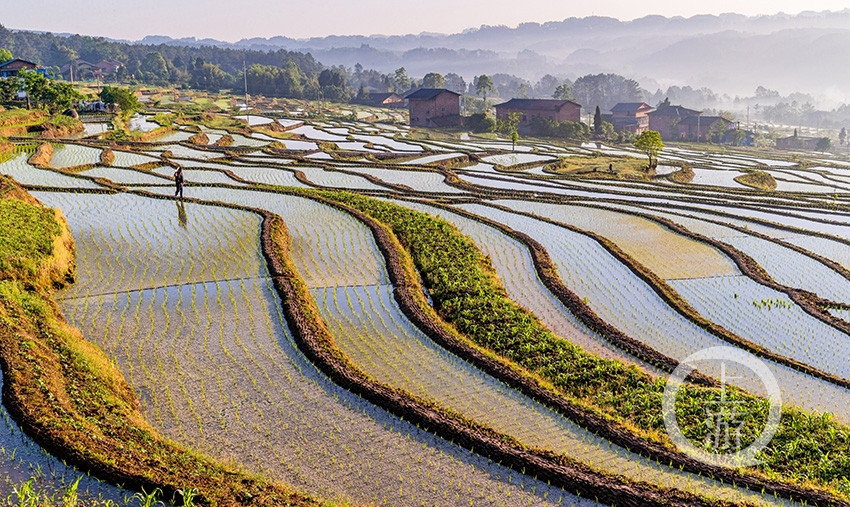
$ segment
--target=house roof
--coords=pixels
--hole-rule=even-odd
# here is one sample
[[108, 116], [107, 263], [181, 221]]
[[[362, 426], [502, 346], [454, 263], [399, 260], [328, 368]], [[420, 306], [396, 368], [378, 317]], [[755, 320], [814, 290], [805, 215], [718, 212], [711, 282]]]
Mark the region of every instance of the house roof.
[[428, 100], [432, 99], [445, 92], [451, 93], [455, 95], [460, 96], [458, 93], [447, 89], [425, 88], [421, 88], [413, 92], [403, 98], [415, 100]]
[[728, 120], [719, 116], [702, 116], [696, 115], [694, 116], [690, 116], [680, 121], [678, 125], [698, 125], [707, 126], [715, 123], [719, 120], [728, 123], [732, 122]]
[[632, 102], [628, 103], [619, 103], [610, 109], [611, 112], [628, 112], [637, 111], [648, 108], [653, 109], [649, 105], [643, 102]]
[[679, 105], [668, 105], [666, 106], [662, 106], [649, 114], [653, 116], [662, 116], [685, 117], [699, 115], [703, 112], [700, 111], [692, 110]]
[[543, 110], [558, 111], [566, 105], [571, 104], [578, 107], [582, 107], [580, 105], [572, 101], [551, 99], [526, 99], [512, 98], [510, 101], [495, 105], [496, 108], [505, 107], [515, 109], [524, 109]]
[[22, 63], [31, 65], [35, 67], [38, 67], [35, 63], [18, 58], [13, 58], [15, 59], [8, 60], [4, 62], [0, 63], [0, 68], [2, 68], [15, 62], [22, 62]]
[[393, 96], [397, 96], [400, 98], [402, 97], [397, 94], [393, 92], [391, 93], [369, 93], [369, 99], [375, 101], [383, 101]]

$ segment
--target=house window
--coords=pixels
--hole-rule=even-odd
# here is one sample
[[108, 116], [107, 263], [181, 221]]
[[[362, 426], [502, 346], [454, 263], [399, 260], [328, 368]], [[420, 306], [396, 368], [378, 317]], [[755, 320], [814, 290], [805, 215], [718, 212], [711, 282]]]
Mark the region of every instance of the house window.
[[551, 115], [549, 115], [548, 118], [550, 120], [554, 120], [554, 117]]
[[524, 113], [521, 117], [521, 121], [525, 122], [527, 119], [525, 114]]
[[425, 115], [430, 115], [430, 108], [429, 108], [427, 109], [426, 109], [425, 113], [427, 114]]
[[442, 113], [445, 113], [446, 112], [446, 108], [444, 107], [442, 107], [441, 110]]

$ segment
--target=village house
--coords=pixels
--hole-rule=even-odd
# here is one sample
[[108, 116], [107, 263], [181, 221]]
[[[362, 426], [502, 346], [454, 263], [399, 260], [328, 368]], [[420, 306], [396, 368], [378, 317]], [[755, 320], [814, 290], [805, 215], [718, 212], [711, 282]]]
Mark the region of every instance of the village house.
[[686, 118], [679, 122], [678, 129], [680, 135], [682, 139], [697, 141], [702, 141], [709, 140], [713, 135], [719, 131], [726, 132], [731, 126], [733, 122], [722, 117], [718, 116], [709, 116], [695, 115]]
[[38, 69], [37, 64], [17, 58], [0, 63], [0, 78], [14, 77], [22, 70], [35, 70], [44, 73], [44, 69]]
[[815, 151], [817, 149], [817, 145], [820, 138], [814, 137], [807, 137], [794, 135], [788, 137], [776, 139], [776, 148], [778, 149], [793, 150], [791, 149]]
[[400, 108], [404, 106], [406, 100], [402, 96], [396, 93], [375, 93], [369, 92], [367, 96], [362, 98], [353, 100], [352, 102], [358, 104], [376, 107], [391, 108]]
[[519, 130], [526, 132], [530, 129], [531, 123], [534, 118], [541, 118], [551, 120], [559, 123], [564, 121], [581, 122], [581, 105], [571, 101], [550, 99], [523, 99], [513, 98], [506, 102], [495, 105], [497, 119], [505, 120], [513, 113], [518, 113], [520, 121]]
[[410, 121], [410, 127], [448, 127], [461, 125], [460, 108], [460, 94], [447, 89], [422, 88], [409, 94], [404, 98], [408, 100]]
[[[649, 129], [654, 130], [659, 132], [663, 140], [682, 140], [688, 137], [689, 132], [687, 127], [680, 128], [680, 124], [688, 118], [700, 116], [702, 112], [686, 108], [679, 105], [663, 105], [648, 114], [649, 120]], [[695, 127], [694, 132], [698, 129]]]
[[641, 102], [639, 103], [618, 103], [610, 110], [611, 114], [607, 118], [603, 117], [603, 120], [610, 121], [618, 132], [627, 132], [638, 135], [649, 128], [649, 114], [654, 109], [646, 103]]

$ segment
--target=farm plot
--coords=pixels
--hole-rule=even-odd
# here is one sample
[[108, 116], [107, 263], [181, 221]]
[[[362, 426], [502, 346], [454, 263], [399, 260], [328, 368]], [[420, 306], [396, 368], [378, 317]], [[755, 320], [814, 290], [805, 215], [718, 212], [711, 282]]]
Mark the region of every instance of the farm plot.
[[98, 163], [100, 158], [101, 150], [97, 148], [72, 144], [61, 144], [55, 146], [53, 154], [50, 161], [50, 167], [60, 169]]
[[[676, 213], [668, 213], [639, 209], [639, 211], [670, 220], [695, 233], [727, 243], [753, 258], [777, 282], [786, 286], [810, 291], [830, 300], [839, 302], [850, 301], [850, 281], [826, 266], [806, 255], [768, 240], [746, 234], [732, 228]], [[608, 204], [607, 207], [626, 210], [637, 209], [628, 206]]]
[[160, 137], [157, 137], [156, 142], [159, 143], [176, 143], [188, 140], [194, 133], [181, 130], [170, 132]]
[[[715, 346], [729, 346], [725, 342], [697, 326], [672, 309], [647, 285], [594, 241], [587, 237], [535, 219], [497, 210], [483, 205], [465, 204], [458, 207], [504, 224], [527, 234], [541, 243], [551, 256], [565, 285], [584, 299], [599, 316], [628, 335], [642, 341], [665, 355], [681, 360], [694, 352]], [[850, 402], [844, 389], [772, 362], [767, 362], [782, 389], [782, 399], [807, 409], [831, 412], [844, 421], [850, 421]], [[738, 377], [732, 383], [757, 394], [762, 388], [761, 381], [752, 377], [752, 372], [743, 368], [729, 375]], [[719, 364], [706, 364], [700, 368], [705, 374], [720, 376]]]
[[[367, 503], [467, 505], [470, 501], [500, 505], [575, 503], [583, 506], [582, 501], [537, 481], [501, 467], [393, 417], [328, 381], [297, 349], [281, 316], [282, 310], [263, 270], [248, 279], [226, 280], [223, 272], [214, 281], [61, 300], [60, 305], [76, 324], [113, 358], [139, 395], [147, 418], [166, 436], [326, 498]], [[134, 269], [153, 260], [137, 250], [130, 258]], [[243, 226], [239, 222], [218, 231], [219, 235], [232, 234]], [[259, 257], [258, 238], [254, 230], [252, 257]]]
[[179, 144], [168, 144], [155, 147], [156, 151], [170, 151], [175, 158], [181, 158], [205, 160], [210, 160], [224, 157], [224, 153], [213, 151], [208, 151], [195, 149]]
[[[107, 499], [120, 503], [127, 492], [119, 488], [97, 480], [65, 464], [45, 451], [24, 433], [11, 418], [5, 407], [0, 403], [0, 490], [5, 500], [11, 504], [11, 498], [16, 498], [12, 492], [15, 487], [22, 489], [21, 484], [32, 479], [32, 486], [35, 491], [49, 497], [55, 495], [59, 498], [79, 479], [77, 490], [81, 501]], [[3, 379], [0, 373], [0, 391], [3, 387]]]
[[386, 190], [386, 188], [375, 184], [365, 179], [355, 175], [332, 171], [327, 171], [319, 167], [298, 166], [297, 169], [303, 172], [308, 180], [318, 186], [329, 188], [356, 189], [361, 190]]
[[24, 185], [45, 186], [63, 188], [103, 188], [88, 179], [70, 176], [49, 170], [35, 168], [27, 163], [30, 154], [25, 152], [21, 152], [0, 164], [0, 174], [12, 177], [16, 181]]
[[136, 112], [129, 120], [129, 130], [134, 131], [145, 132], [149, 132], [161, 127], [158, 123], [153, 122], [148, 120], [152, 117], [141, 115]]
[[529, 163], [539, 162], [541, 163], [554, 161], [553, 157], [529, 153], [511, 153], [509, 154], [503, 154], [484, 157], [480, 160], [491, 164], [495, 164], [506, 167]]
[[96, 167], [80, 172], [80, 174], [91, 177], [107, 179], [117, 184], [138, 185], [147, 185], [169, 183], [169, 180], [162, 178], [157, 175], [136, 170], [107, 167]]
[[358, 140], [373, 144], [374, 145], [383, 146], [387, 148], [391, 151], [404, 152], [421, 152], [425, 150], [422, 147], [416, 144], [407, 143], [398, 141], [390, 137], [375, 135], [365, 135], [355, 134], [351, 136]]
[[274, 119], [262, 116], [256, 115], [237, 115], [233, 118], [246, 122], [248, 126], [255, 126], [266, 125], [272, 123], [274, 123]]
[[108, 132], [109, 128], [109, 123], [83, 123], [84, 127], [83, 137], [96, 136]]
[[446, 160], [449, 160], [465, 156], [463, 153], [451, 152], [449, 153], [443, 153], [417, 158], [406, 161], [398, 162], [399, 165], [425, 165]]
[[345, 166], [343, 168], [347, 171], [357, 172], [373, 176], [389, 184], [396, 185], [403, 185], [409, 187], [418, 192], [427, 192], [447, 194], [457, 194], [466, 193], [466, 191], [453, 187], [445, 183], [445, 176], [441, 173], [422, 171], [382, 169], [360, 166]]
[[227, 167], [231, 172], [241, 179], [255, 183], [261, 184], [282, 186], [306, 188], [308, 186], [296, 179], [294, 173], [288, 170], [265, 167], [237, 166]]
[[160, 159], [146, 154], [117, 150], [113, 150], [114, 159], [111, 165], [117, 167], [128, 167], [156, 162], [160, 162]]
[[[654, 222], [632, 215], [587, 207], [538, 203], [526, 201], [495, 201], [497, 203], [515, 210], [532, 213], [596, 233], [612, 241], [624, 251], [663, 279], [708, 277], [729, 275], [739, 273], [731, 260], [715, 248], [675, 233]], [[658, 252], [664, 252], [662, 257]]]
[[537, 275], [531, 256], [527, 248], [518, 241], [485, 224], [442, 209], [417, 202], [392, 200], [393, 203], [445, 219], [457, 227], [464, 234], [471, 238], [482, 252], [489, 257], [510, 298], [520, 305], [531, 311], [551, 330], [558, 336], [602, 357], [618, 359], [624, 362], [639, 364], [650, 371], [651, 367], [613, 347], [603, 338], [580, 322], [545, 286]]
[[[216, 184], [243, 185], [243, 183], [235, 181], [227, 175], [217, 170], [206, 170], [184, 169], [183, 174], [186, 183]], [[152, 170], [151, 172], [157, 174], [171, 178], [175, 171], [173, 167], [169, 166], [164, 166]], [[163, 183], [172, 183], [169, 181], [163, 181]]]
[[850, 343], [846, 334], [807, 314], [786, 295], [758, 284], [745, 276], [707, 278], [695, 280], [674, 280], [669, 282], [682, 296], [704, 316], [743, 337], [768, 349], [842, 378], [850, 378], [850, 367], [845, 359], [850, 351]]
[[97, 294], [176, 285], [220, 279], [252, 278], [261, 271], [263, 259], [255, 253], [260, 222], [256, 216], [232, 210], [146, 198], [130, 194], [92, 195], [46, 192], [35, 192], [36, 197], [47, 205], [62, 209], [69, 221], [77, 246], [77, 283], [71, 285], [64, 294], [64, 298], [83, 297]]
[[318, 129], [311, 125], [306, 125], [290, 130], [290, 133], [299, 134], [307, 138], [321, 141], [340, 142], [346, 142], [348, 137], [332, 134], [323, 130]]
[[691, 170], [695, 173], [693, 180], [689, 184], [737, 188], [744, 188], [746, 187], [733, 179], [746, 173], [728, 170], [719, 170], [695, 168]]

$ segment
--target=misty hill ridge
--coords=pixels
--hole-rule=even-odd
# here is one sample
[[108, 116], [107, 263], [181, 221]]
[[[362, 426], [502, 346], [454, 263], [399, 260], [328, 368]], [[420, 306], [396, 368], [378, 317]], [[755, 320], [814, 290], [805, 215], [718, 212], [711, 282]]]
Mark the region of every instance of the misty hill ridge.
[[141, 43], [198, 46], [211, 46], [260, 50], [285, 50], [308, 52], [325, 64], [352, 67], [357, 63], [386, 73], [404, 65], [411, 75], [423, 75], [428, 72], [459, 73], [470, 81], [474, 74], [504, 72], [535, 80], [547, 73], [572, 78], [588, 73], [615, 72], [639, 80], [645, 88], [664, 87], [673, 84], [706, 87], [732, 95], [750, 95], [759, 85], [785, 92], [802, 91], [830, 100], [843, 101], [850, 99], [850, 68], [834, 64], [850, 45], [850, 9], [834, 12], [805, 12], [795, 15], [782, 14], [750, 17], [738, 14], [702, 15], [687, 18], [679, 17], [647, 16], [629, 22], [607, 17], [570, 18], [555, 22], [522, 24], [515, 28], [503, 26], [484, 26], [454, 34], [335, 36], [295, 39], [283, 36], [245, 39], [233, 43], [204, 39], [147, 36]]

